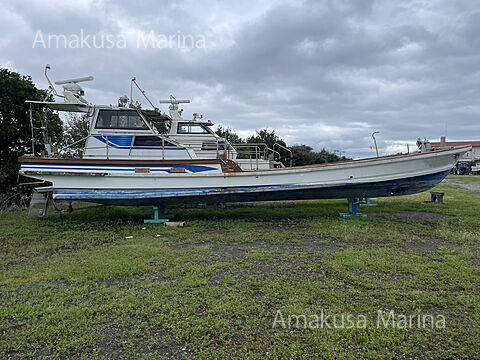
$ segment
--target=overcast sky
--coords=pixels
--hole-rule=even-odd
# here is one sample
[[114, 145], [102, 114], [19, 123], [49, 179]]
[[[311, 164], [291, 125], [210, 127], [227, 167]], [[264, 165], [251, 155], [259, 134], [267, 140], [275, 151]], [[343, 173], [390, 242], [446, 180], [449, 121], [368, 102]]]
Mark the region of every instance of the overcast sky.
[[[135, 77], [155, 103], [171, 94], [177, 97], [190, 99], [192, 103], [183, 107], [187, 118], [198, 111], [216, 124], [232, 128], [243, 137], [265, 127], [275, 130], [289, 145], [304, 143], [316, 149], [343, 150], [347, 156], [360, 157], [373, 155], [371, 132], [376, 131], [381, 154], [406, 151], [406, 143], [414, 143], [417, 137], [435, 140], [446, 133], [449, 140], [480, 140], [480, 2], [472, 1], [234, 1], [144, 1], [139, 4], [133, 1], [0, 1], [0, 67], [31, 75], [38, 87], [47, 88], [43, 70], [46, 63], [52, 64], [51, 77], [55, 80], [93, 75], [96, 81], [84, 84], [87, 101], [98, 104], [115, 104], [120, 96], [130, 94], [130, 78]], [[55, 38], [50, 35], [64, 35], [68, 40], [57, 48]], [[83, 48], [76, 41], [84, 31]], [[137, 91], [133, 97], [147, 106]]]

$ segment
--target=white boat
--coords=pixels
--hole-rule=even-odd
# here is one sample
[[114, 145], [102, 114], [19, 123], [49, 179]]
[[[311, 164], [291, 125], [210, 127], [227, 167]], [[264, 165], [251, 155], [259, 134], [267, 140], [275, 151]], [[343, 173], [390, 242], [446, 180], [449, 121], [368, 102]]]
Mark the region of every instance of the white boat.
[[170, 102], [170, 116], [158, 111], [121, 107], [92, 105], [86, 102], [78, 82], [86, 79], [63, 81], [65, 102], [32, 102], [53, 110], [81, 112], [89, 117], [90, 129], [81, 158], [62, 158], [49, 151], [48, 156], [24, 156], [19, 159], [21, 164], [20, 175], [51, 183], [37, 190], [50, 195], [54, 202], [78, 200], [110, 205], [165, 206], [172, 204], [312, 199], [350, 199], [398, 196], [422, 192], [432, 188], [444, 179], [469, 147], [443, 149], [438, 151], [429, 151], [422, 143], [419, 153], [389, 156], [316, 165], [293, 167], [279, 167], [279, 161], [274, 159], [275, 151], [255, 145], [256, 158], [238, 159], [239, 154], [234, 145], [216, 135], [211, 129], [211, 122], [200, 121], [196, 114], [192, 120], [184, 120], [178, 104], [186, 102], [172, 97], [165, 102]]

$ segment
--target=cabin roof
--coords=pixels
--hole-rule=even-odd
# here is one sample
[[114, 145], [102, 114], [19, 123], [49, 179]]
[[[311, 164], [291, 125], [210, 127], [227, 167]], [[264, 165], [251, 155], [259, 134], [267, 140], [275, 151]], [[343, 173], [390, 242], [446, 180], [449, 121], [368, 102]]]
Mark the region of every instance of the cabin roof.
[[171, 120], [171, 117], [168, 115], [159, 111], [155, 110], [148, 110], [140, 109], [140, 110], [143, 114], [149, 118], [154, 121], [160, 121]]

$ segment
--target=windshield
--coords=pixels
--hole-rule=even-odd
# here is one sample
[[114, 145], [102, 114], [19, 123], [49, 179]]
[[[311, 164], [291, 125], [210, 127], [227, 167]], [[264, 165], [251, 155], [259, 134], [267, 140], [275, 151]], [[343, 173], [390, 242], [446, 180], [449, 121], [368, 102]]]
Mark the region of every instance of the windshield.
[[100, 109], [95, 128], [98, 129], [118, 129], [141, 130], [148, 130], [148, 127], [140, 116], [136, 111], [122, 110], [101, 110]]

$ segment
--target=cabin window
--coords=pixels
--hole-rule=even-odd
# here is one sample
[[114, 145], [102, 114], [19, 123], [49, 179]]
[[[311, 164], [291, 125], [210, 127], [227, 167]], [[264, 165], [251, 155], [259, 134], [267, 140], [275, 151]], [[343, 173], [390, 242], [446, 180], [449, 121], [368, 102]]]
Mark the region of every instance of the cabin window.
[[[136, 136], [135, 139], [134, 143], [134, 147], [162, 147], [162, 138], [155, 136]], [[175, 145], [167, 140], [163, 140], [163, 143], [165, 147], [175, 147]]]
[[202, 134], [209, 133], [209, 132], [202, 124], [190, 123], [179, 123], [178, 126], [178, 131], [176, 131], [180, 134]]
[[100, 110], [99, 113], [95, 128], [100, 129], [118, 129], [141, 130], [148, 130], [148, 127], [140, 116], [136, 111], [122, 110], [114, 111], [116, 110]]

